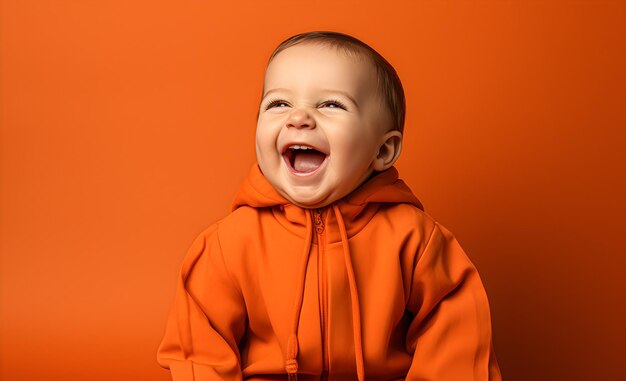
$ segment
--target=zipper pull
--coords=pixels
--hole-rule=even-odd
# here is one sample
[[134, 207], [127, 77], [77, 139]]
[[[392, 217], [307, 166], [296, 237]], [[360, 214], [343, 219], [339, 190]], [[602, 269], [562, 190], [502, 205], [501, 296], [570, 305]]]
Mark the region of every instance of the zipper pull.
[[322, 234], [324, 230], [324, 223], [322, 219], [320, 211], [316, 208], [314, 211], [314, 222], [316, 231], [318, 234]]

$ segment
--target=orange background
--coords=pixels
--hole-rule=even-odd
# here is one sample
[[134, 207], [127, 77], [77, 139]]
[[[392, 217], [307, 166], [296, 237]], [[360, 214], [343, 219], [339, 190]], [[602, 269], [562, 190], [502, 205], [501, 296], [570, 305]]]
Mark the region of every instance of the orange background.
[[434, 217], [451, 229], [478, 267], [490, 298], [497, 355], [505, 380], [616, 380], [623, 375], [625, 348], [625, 227], [626, 29], [626, 4], [618, 1], [406, 1], [43, 1], [3, 1], [2, 5], [0, 250], [1, 254], [1, 380], [168, 380], [170, 375], [156, 364], [155, 353], [162, 336], [180, 262], [194, 237], [209, 224], [226, 215], [236, 191], [254, 160], [254, 128], [265, 61], [274, 47], [289, 35], [310, 30], [336, 30], [354, 35], [372, 45], [395, 65], [403, 81], [408, 101], [407, 126], [399, 171]]

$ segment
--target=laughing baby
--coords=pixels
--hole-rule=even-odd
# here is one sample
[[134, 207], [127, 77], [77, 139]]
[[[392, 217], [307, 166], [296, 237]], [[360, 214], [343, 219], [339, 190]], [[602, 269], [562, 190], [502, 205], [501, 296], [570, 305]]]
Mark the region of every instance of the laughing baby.
[[253, 380], [363, 380], [498, 381], [502, 379], [493, 348], [489, 303], [478, 272], [450, 231], [427, 214], [418, 199], [401, 179], [394, 165], [401, 152], [405, 110], [404, 90], [394, 68], [370, 46], [351, 36], [334, 32], [313, 32], [296, 35], [284, 41], [273, 51], [266, 69], [256, 131], [256, 161], [235, 198], [230, 214], [205, 229], [192, 243], [181, 266], [166, 329], [157, 354], [159, 364], [170, 371], [174, 381]]

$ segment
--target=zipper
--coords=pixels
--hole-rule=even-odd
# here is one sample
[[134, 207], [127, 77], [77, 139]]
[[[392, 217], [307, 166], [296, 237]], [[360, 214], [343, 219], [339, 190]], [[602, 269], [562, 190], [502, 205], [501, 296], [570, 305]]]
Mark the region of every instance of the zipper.
[[314, 209], [314, 220], [315, 228], [319, 239], [319, 235], [323, 234], [325, 226], [319, 209]]
[[321, 211], [318, 209], [314, 209], [314, 220], [315, 232], [317, 233], [318, 255], [320, 259], [320, 266], [322, 274], [321, 284], [322, 294], [321, 301], [322, 323], [322, 343], [323, 365], [321, 380], [325, 380], [328, 378], [329, 360], [327, 345], [327, 329], [328, 325], [327, 318], [328, 314], [327, 310], [328, 306], [328, 298], [326, 265], [325, 246], [325, 225], [323, 220]]

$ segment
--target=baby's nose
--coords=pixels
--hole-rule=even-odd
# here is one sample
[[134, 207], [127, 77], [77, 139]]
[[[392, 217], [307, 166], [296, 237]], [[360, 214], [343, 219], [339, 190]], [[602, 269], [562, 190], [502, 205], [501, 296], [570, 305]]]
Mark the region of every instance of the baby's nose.
[[287, 122], [287, 127], [304, 128], [311, 128], [315, 127], [315, 121], [310, 114], [305, 108], [294, 108], [290, 113]]

